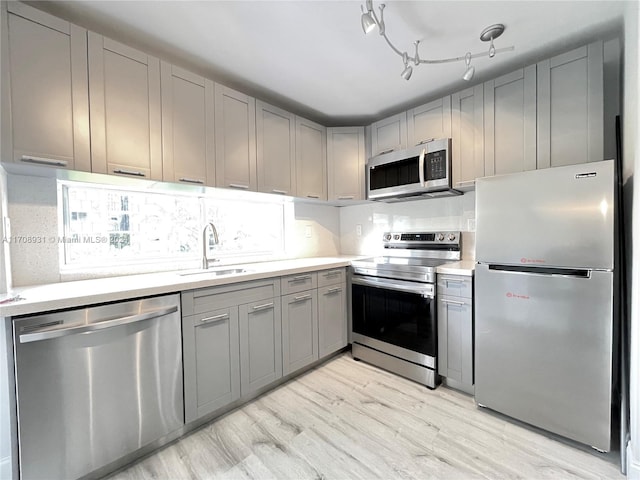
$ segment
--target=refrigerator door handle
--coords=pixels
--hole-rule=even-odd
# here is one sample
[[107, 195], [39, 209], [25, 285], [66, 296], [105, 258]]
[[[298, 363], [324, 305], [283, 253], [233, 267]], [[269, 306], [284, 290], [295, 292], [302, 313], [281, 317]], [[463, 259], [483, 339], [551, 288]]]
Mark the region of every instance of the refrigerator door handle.
[[588, 279], [591, 278], [592, 269], [577, 269], [561, 268], [537, 266], [522, 266], [510, 265], [488, 264], [488, 269], [494, 271], [499, 271], [515, 273], [541, 275], [559, 277], [582, 278]]

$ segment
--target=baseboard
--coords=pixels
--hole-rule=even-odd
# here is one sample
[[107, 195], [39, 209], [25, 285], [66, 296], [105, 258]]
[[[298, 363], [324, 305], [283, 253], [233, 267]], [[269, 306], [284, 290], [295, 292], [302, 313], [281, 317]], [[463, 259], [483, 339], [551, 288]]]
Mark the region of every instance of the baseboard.
[[631, 442], [627, 446], [627, 479], [632, 480], [640, 480], [640, 458], [634, 458], [633, 453], [631, 446]]

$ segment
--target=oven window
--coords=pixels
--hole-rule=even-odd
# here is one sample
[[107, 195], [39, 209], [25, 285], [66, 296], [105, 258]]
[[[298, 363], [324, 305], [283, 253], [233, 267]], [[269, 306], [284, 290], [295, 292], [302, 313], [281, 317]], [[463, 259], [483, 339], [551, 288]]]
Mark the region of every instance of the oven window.
[[434, 298], [423, 298], [421, 295], [353, 284], [353, 331], [366, 336], [410, 350], [434, 357], [436, 357], [437, 339], [436, 304]]
[[419, 157], [412, 158], [377, 166], [369, 170], [369, 189], [372, 190], [420, 183], [419, 170]]

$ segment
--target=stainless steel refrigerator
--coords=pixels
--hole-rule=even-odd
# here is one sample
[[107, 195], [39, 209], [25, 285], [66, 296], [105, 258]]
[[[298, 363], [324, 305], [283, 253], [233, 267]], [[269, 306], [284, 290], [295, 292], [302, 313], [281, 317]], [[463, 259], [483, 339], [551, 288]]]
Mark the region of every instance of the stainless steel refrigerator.
[[478, 404], [549, 431], [605, 451], [610, 450], [613, 351], [614, 219], [614, 161], [604, 161], [479, 179], [476, 186], [476, 201], [475, 344], [475, 397]]

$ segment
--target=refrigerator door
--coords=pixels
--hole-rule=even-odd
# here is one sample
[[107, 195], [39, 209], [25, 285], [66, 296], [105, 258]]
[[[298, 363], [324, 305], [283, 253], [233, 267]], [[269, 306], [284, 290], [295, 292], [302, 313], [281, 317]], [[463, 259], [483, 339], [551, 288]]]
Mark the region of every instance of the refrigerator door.
[[613, 273], [592, 271], [589, 278], [584, 278], [493, 270], [486, 265], [476, 265], [475, 370], [475, 396], [477, 403], [533, 425], [605, 451], [610, 449], [612, 364], [612, 303]]
[[477, 220], [476, 243], [476, 258], [478, 262], [486, 263], [576, 267], [613, 270], [614, 232], [614, 162], [610, 160], [600, 162], [539, 170], [507, 175], [478, 179], [476, 186], [476, 206]]

